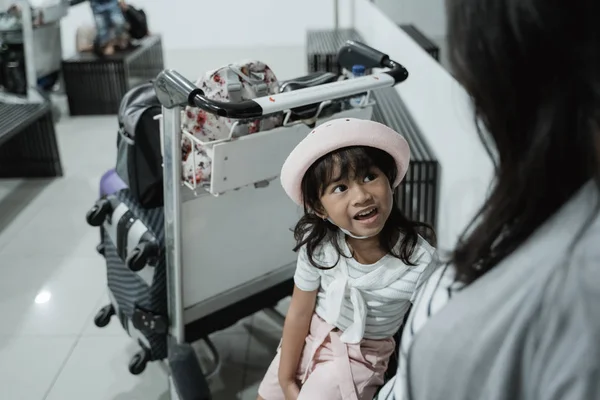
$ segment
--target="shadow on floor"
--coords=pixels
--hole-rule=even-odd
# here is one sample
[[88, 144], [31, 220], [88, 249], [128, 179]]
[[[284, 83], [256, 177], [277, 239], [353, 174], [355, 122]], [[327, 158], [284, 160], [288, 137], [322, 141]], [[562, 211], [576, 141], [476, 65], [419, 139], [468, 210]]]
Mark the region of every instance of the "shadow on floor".
[[16, 219], [19, 214], [27, 208], [29, 204], [51, 184], [55, 181], [55, 177], [51, 179], [47, 179], [25, 180], [19, 184], [5, 196], [0, 201], [0, 234]]

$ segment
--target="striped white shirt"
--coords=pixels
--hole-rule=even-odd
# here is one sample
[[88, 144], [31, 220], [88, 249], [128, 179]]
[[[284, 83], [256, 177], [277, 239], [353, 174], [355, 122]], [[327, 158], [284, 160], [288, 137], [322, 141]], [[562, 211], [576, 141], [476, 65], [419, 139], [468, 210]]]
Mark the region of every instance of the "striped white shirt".
[[[387, 255], [374, 264], [368, 265], [361, 264], [351, 257], [343, 257], [351, 254], [345, 240], [345, 235], [340, 234], [338, 238], [342, 252], [337, 265], [333, 268], [326, 270], [316, 268], [308, 261], [305, 247], [300, 249], [294, 281], [299, 290], [312, 291], [319, 289], [316, 306], [316, 314], [345, 333], [340, 338], [347, 343], [358, 343], [362, 338], [379, 340], [391, 337], [398, 331], [419, 287], [431, 273], [435, 251], [424, 239], [420, 238], [411, 259], [416, 266], [408, 266], [399, 259], [391, 255]], [[332, 266], [339, 258], [333, 245], [326, 243], [319, 248], [319, 253], [314, 255], [316, 263], [322, 266]]]

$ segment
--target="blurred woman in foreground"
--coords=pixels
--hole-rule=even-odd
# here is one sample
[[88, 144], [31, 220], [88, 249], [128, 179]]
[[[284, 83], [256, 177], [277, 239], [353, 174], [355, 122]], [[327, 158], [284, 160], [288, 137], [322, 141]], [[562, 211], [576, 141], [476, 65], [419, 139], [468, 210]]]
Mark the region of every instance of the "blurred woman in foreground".
[[596, 0], [447, 0], [450, 57], [456, 77], [471, 95], [481, 136], [489, 136], [494, 145], [488, 150], [497, 164], [493, 191], [468, 229], [463, 234], [447, 265], [441, 266], [422, 289], [403, 332], [398, 375], [382, 391], [379, 398], [443, 400], [600, 399], [600, 221], [599, 216], [600, 148], [600, 3]]

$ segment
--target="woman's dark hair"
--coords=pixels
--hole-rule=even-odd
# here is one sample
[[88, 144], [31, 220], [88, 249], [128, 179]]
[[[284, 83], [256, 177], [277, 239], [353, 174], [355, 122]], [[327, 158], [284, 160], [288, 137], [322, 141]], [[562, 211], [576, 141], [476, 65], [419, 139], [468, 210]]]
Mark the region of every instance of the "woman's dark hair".
[[[495, 164], [496, 177], [490, 196], [462, 235], [451, 259], [462, 282], [471, 283], [494, 267], [528, 239], [536, 229], [562, 206], [590, 179], [598, 176], [598, 148], [595, 138], [599, 128], [600, 98], [600, 25], [598, 21], [600, 2], [578, 0], [567, 2], [560, 0], [447, 0], [449, 57], [453, 73], [472, 98], [479, 134]], [[495, 148], [487, 147], [484, 130], [492, 140]]]
[[[340, 149], [323, 156], [312, 165], [305, 174], [302, 183], [302, 190], [305, 214], [298, 222], [294, 230], [294, 236], [297, 243], [293, 251], [297, 251], [305, 244], [308, 258], [312, 265], [320, 269], [329, 269], [335, 266], [322, 266], [314, 260], [314, 254], [323, 241], [327, 241], [334, 246], [340, 256], [343, 253], [337, 241], [338, 227], [315, 214], [312, 210], [322, 211], [320, 199], [331, 182], [338, 177], [333, 176], [336, 165], [340, 166], [342, 179], [347, 179], [351, 177], [363, 177], [369, 174], [374, 166], [378, 168], [385, 174], [391, 185], [397, 176], [397, 169], [393, 157], [386, 152], [376, 148], [360, 146], [353, 146]], [[409, 220], [398, 207], [394, 196], [391, 212], [379, 236], [381, 247], [388, 253], [400, 259], [408, 265], [415, 265], [411, 259], [418, 241], [419, 229], [431, 230], [431, 237], [436, 238], [432, 228], [427, 224]], [[402, 234], [401, 245], [397, 247], [398, 240]], [[343, 255], [349, 257], [352, 255]]]

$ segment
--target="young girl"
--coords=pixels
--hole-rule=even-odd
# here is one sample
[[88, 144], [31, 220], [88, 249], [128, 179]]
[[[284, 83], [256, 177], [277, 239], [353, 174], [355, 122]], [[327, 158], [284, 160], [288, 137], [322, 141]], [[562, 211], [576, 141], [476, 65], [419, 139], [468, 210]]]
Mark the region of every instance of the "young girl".
[[409, 165], [410, 151], [407, 143], [401, 135], [386, 126], [372, 121], [344, 118], [325, 123], [310, 133], [290, 154], [281, 171], [281, 181], [285, 192], [306, 212], [295, 228], [298, 256], [294, 290], [285, 323], [280, 347], [259, 388], [259, 400], [302, 400], [371, 399], [381, 383], [395, 346], [393, 337], [400, 328], [420, 283], [430, 273], [434, 250], [417, 232], [417, 228], [426, 225], [411, 221], [402, 214], [394, 200], [393, 193], [403, 179]]

